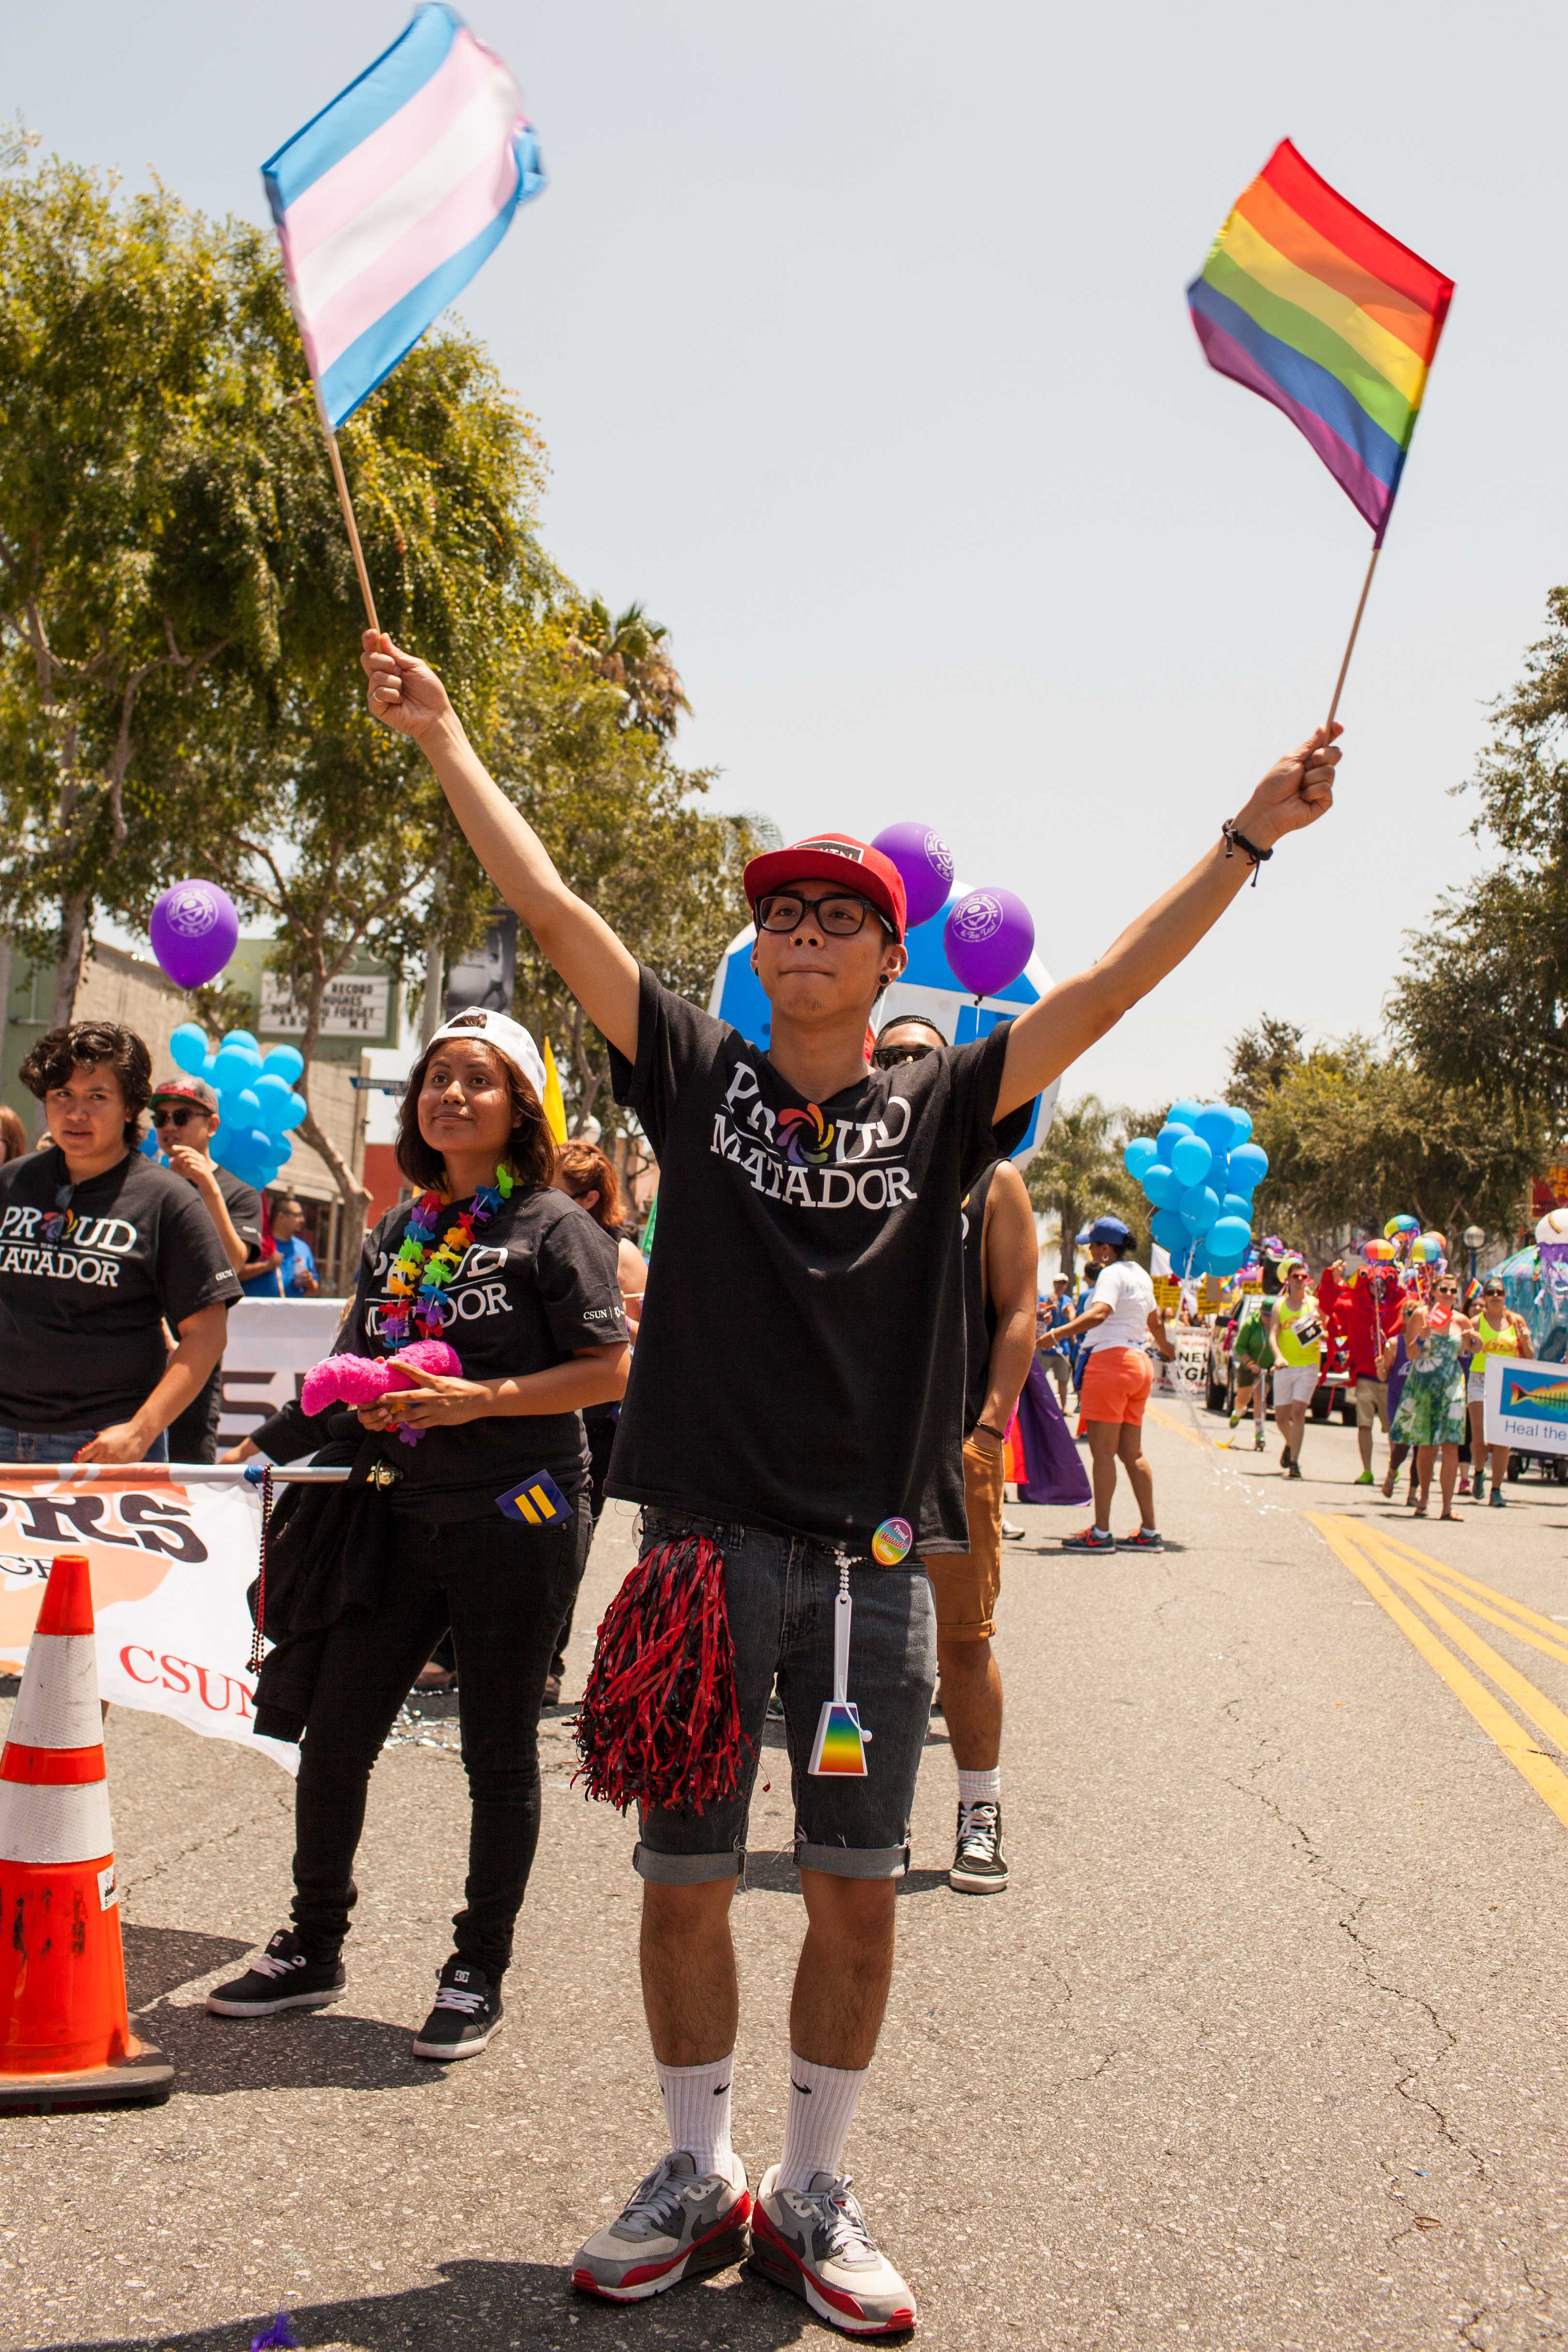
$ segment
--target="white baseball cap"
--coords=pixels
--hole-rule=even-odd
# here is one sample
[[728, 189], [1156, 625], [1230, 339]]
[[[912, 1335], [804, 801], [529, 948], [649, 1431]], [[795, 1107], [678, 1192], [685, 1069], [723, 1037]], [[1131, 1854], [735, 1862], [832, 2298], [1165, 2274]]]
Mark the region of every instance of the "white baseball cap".
[[430, 1042], [432, 1047], [443, 1039], [454, 1038], [485, 1043], [501, 1055], [528, 1084], [542, 1106], [547, 1083], [544, 1061], [535, 1040], [526, 1027], [510, 1016], [496, 1011], [472, 1006], [454, 1014], [437, 1030]]

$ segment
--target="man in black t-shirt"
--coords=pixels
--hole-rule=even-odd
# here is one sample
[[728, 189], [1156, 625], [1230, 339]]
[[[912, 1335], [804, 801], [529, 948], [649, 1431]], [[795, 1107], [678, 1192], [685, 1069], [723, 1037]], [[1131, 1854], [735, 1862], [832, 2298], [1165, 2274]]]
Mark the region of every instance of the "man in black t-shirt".
[[[181, 1074], [159, 1083], [150, 1099], [155, 1135], [173, 1171], [193, 1186], [206, 1209], [233, 1270], [240, 1276], [262, 1257], [260, 1194], [212, 1160], [209, 1146], [221, 1120], [216, 1093], [202, 1080]], [[221, 1358], [196, 1397], [169, 1427], [170, 1458], [177, 1463], [216, 1463], [217, 1425], [221, 1409]]]
[[[1034, 1097], [1190, 951], [1280, 838], [1328, 808], [1337, 756], [1324, 730], [1270, 772], [1194, 869], [1088, 970], [985, 1038], [882, 1072], [867, 1069], [863, 1046], [874, 1002], [906, 966], [902, 879], [872, 846], [834, 833], [752, 860], [743, 880], [757, 927], [752, 965], [773, 1012], [767, 1052], [669, 992], [562, 882], [541, 842], [484, 771], [434, 673], [370, 632], [363, 640], [372, 714], [421, 743], [480, 862], [610, 1044], [616, 1095], [637, 1109], [661, 1163], [658, 1233], [609, 1486], [645, 1506], [646, 1537], [702, 1536], [720, 1552], [747, 1772], [733, 1803], [643, 1811], [636, 1864], [644, 1880], [642, 1982], [671, 2144], [614, 2222], [589, 2238], [572, 2268], [574, 2284], [608, 2300], [636, 2301], [743, 2255], [834, 2326], [864, 2334], [912, 2325], [914, 2295], [875, 2243], [841, 2168], [842, 2148], [877, 2040], [891, 1973], [895, 1885], [907, 1864], [910, 1808], [933, 1682], [932, 1611], [922, 1555], [966, 1549], [962, 1456], [964, 1356], [959, 1203], [985, 1164], [1016, 1148]], [[743, 1866], [746, 1800], [776, 1675], [795, 1769], [795, 1853], [810, 1926], [795, 1979], [784, 2154], [752, 2198], [729, 2135], [738, 1998], [727, 1911]], [[833, 1625], [843, 1571], [854, 1606], [847, 1687], [873, 1737], [864, 1776], [801, 1769], [833, 1683]]]

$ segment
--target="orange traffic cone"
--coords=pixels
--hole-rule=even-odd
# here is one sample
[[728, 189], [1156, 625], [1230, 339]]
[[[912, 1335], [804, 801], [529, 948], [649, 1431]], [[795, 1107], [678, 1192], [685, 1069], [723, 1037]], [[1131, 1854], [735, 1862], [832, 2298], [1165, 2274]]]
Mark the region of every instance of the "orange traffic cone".
[[136, 2039], [130, 2031], [103, 1749], [89, 1560], [83, 1553], [61, 1553], [53, 1562], [0, 1764], [0, 2109], [91, 2106], [124, 2101], [160, 2102], [168, 2096], [174, 2068], [161, 2052]]

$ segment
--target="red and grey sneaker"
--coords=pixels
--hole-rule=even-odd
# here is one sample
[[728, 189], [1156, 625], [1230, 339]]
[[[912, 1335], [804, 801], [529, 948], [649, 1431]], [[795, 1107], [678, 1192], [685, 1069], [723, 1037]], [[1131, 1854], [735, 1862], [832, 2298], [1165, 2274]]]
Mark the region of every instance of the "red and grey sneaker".
[[818, 2172], [806, 2191], [777, 2189], [778, 2166], [773, 2167], [760, 2184], [753, 2217], [749, 2269], [800, 2296], [819, 2318], [846, 2333], [870, 2336], [907, 2331], [917, 2324], [914, 2293], [875, 2245], [858, 2200], [851, 2195], [851, 2179]]
[[1064, 1538], [1061, 1549], [1075, 1551], [1104, 1551], [1117, 1549], [1116, 1540], [1110, 1533], [1101, 1534], [1091, 1525], [1076, 1535]]
[[643, 2180], [618, 2217], [589, 2238], [574, 2259], [570, 2277], [574, 2287], [605, 2299], [621, 2302], [641, 2300], [744, 2259], [748, 2248], [752, 2202], [743, 2165], [735, 2157], [731, 2175], [698, 2172], [692, 2155], [681, 2150], [666, 2156]]
[[1155, 1530], [1141, 1527], [1134, 1534], [1118, 1539], [1117, 1548], [1151, 1551], [1161, 1551], [1164, 1549], [1163, 1536]]

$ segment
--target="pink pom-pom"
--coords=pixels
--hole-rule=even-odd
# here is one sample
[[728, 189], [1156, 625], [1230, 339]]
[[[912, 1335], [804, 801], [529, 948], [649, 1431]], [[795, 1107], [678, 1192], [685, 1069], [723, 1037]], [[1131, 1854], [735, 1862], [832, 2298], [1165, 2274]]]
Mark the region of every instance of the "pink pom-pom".
[[301, 1387], [300, 1404], [306, 1415], [318, 1414], [335, 1402], [356, 1408], [376, 1402], [392, 1390], [404, 1391], [417, 1385], [400, 1366], [409, 1363], [427, 1373], [456, 1377], [462, 1371], [458, 1351], [444, 1340], [431, 1339], [413, 1343], [388, 1360], [376, 1360], [347, 1353], [331, 1356], [308, 1371]]

